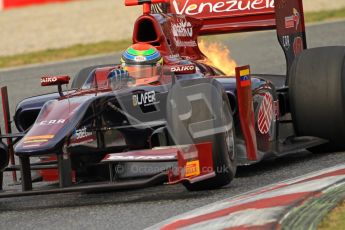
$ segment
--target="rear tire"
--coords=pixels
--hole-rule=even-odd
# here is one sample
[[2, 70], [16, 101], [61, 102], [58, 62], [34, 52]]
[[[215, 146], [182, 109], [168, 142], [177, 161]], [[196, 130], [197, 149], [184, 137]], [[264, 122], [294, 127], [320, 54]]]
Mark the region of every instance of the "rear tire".
[[325, 149], [332, 150], [341, 150], [345, 149], [345, 60], [345, 47], [323, 47], [306, 50], [298, 57], [295, 60], [291, 68], [289, 82], [289, 94], [292, 116], [295, 130], [297, 135], [302, 136], [313, 136], [323, 138], [331, 141], [325, 146], [321, 146], [311, 150], [319, 152]]

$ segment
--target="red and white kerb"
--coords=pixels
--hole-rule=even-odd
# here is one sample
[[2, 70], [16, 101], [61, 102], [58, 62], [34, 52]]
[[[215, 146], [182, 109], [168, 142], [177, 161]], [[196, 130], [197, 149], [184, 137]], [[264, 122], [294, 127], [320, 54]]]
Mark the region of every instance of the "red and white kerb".
[[258, 128], [261, 134], [266, 134], [269, 132], [273, 118], [274, 114], [273, 105], [273, 99], [271, 94], [270, 93], [266, 93], [263, 95], [263, 99], [261, 104], [260, 107], [258, 115]]

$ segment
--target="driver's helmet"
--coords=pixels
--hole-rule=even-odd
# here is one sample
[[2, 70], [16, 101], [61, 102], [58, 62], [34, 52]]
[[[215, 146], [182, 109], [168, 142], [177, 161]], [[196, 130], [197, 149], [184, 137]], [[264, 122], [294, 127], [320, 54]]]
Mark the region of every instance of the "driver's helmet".
[[123, 54], [121, 60], [121, 64], [123, 68], [128, 71], [130, 76], [137, 79], [140, 78], [148, 78], [160, 76], [162, 72], [163, 59], [160, 53], [154, 46], [147, 44], [134, 44], [127, 49]]

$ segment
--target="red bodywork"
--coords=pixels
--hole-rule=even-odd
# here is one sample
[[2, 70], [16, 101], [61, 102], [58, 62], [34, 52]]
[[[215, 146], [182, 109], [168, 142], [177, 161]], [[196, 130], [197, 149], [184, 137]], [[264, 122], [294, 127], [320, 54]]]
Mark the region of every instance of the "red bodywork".
[[[253, 104], [253, 100], [250, 75], [250, 70], [249, 66], [245, 66], [236, 68], [237, 95], [241, 126], [244, 138], [246, 143], [247, 155], [248, 160], [253, 161], [258, 160], [257, 153], [257, 146], [255, 130], [255, 125]], [[244, 74], [241, 73], [244, 72]]]
[[193, 146], [188, 147], [187, 150], [181, 149], [177, 152], [178, 164], [178, 171], [174, 170], [170, 170], [168, 176], [170, 185], [171, 184], [179, 183], [183, 181], [188, 181], [192, 183], [207, 179], [215, 176], [213, 165], [212, 150], [212, 143], [200, 143], [202, 144], [197, 144]]

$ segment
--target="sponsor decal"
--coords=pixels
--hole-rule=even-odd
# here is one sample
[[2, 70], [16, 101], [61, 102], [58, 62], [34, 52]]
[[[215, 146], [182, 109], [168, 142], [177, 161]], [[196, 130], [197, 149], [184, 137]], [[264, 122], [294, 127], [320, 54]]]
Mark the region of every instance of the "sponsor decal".
[[235, 12], [260, 10], [269, 9], [274, 9], [274, 0], [247, 0], [249, 1], [241, 0], [234, 0], [212, 1], [202, 2], [194, 0], [187, 0], [183, 1], [179, 0], [173, 0], [173, 10], [178, 14], [183, 14], [187, 15], [192, 16], [203, 14], [209, 14], [211, 13], [215, 15], [217, 14]]
[[293, 8], [293, 14], [291, 16], [285, 17], [285, 28], [287, 29], [291, 28], [295, 28], [297, 30], [300, 23], [300, 15], [298, 11], [296, 10], [298, 9]]
[[183, 19], [177, 19], [177, 23], [173, 23], [171, 24], [172, 28], [173, 35], [176, 37], [193, 37], [193, 28], [191, 23], [184, 18], [185, 19], [181, 18]]
[[188, 65], [180, 65], [171, 67], [171, 72], [176, 73], [184, 74], [195, 73], [196, 71], [196, 66], [192, 64]]
[[39, 124], [37, 125], [42, 126], [48, 126], [53, 125], [64, 124], [66, 120], [64, 119], [60, 119], [58, 120], [46, 120], [39, 122]]
[[54, 135], [42, 135], [38, 136], [29, 136], [24, 138], [24, 144], [35, 143], [41, 143], [48, 142], [49, 140], [54, 138]]
[[42, 77], [41, 79], [41, 83], [55, 83], [57, 81], [57, 77]]
[[194, 160], [196, 161], [190, 161], [186, 163], [185, 173], [185, 177], [190, 177], [199, 176], [200, 174], [200, 167], [199, 160]]
[[196, 47], [197, 45], [196, 41], [182, 41], [175, 38], [174, 38], [176, 46], [179, 47]]
[[241, 70], [240, 73], [240, 86], [242, 87], [246, 87], [251, 85], [250, 72], [250, 70], [248, 69], [244, 69], [246, 70]]
[[276, 118], [278, 118], [280, 116], [280, 112], [279, 101], [277, 100], [278, 101], [274, 101], [274, 110]]
[[291, 46], [290, 43], [290, 37], [288, 36], [282, 36], [282, 43], [285, 50], [289, 50], [290, 46]]
[[195, 47], [197, 46], [197, 42], [193, 39], [193, 27], [191, 23], [184, 16], [180, 16], [176, 18], [176, 21], [172, 21], [171, 24], [171, 28], [175, 45], [178, 47]]
[[85, 126], [84, 128], [76, 130], [75, 133], [76, 139], [82, 139], [86, 137], [88, 137], [92, 135], [92, 132], [87, 132], [87, 128]]
[[134, 60], [138, 62], [143, 62], [147, 60], [148, 59], [144, 56], [135, 56]]
[[258, 128], [261, 134], [266, 134], [269, 132], [273, 118], [274, 112], [275, 112], [273, 109], [273, 99], [271, 94], [270, 93], [266, 93], [263, 95], [263, 99], [261, 103], [258, 115]]
[[173, 55], [169, 55], [168, 58], [169, 59], [176, 59], [180, 58], [180, 55], [178, 54], [171, 54]]
[[46, 86], [60, 84], [68, 84], [70, 79], [70, 77], [66, 75], [67, 76], [50, 76], [42, 77], [41, 80], [41, 86]]
[[71, 146], [73, 146], [75, 144], [83, 144], [92, 142], [96, 139], [95, 134], [94, 136], [92, 132], [88, 132], [86, 127], [83, 127], [83, 128], [75, 130], [75, 131], [71, 139]]
[[294, 39], [293, 48], [293, 49], [295, 57], [299, 55], [303, 50], [303, 41], [301, 37], [297, 37]]
[[291, 28], [292, 28], [296, 25], [295, 24], [293, 16], [288, 16], [290, 17], [285, 17], [285, 28], [288, 28], [286, 29]]
[[147, 92], [138, 94], [132, 96], [133, 106], [150, 106], [159, 103], [156, 99], [156, 95], [155, 91], [151, 91]]

